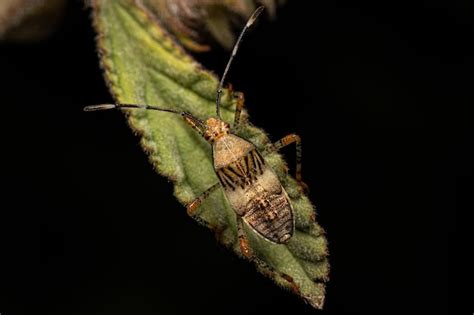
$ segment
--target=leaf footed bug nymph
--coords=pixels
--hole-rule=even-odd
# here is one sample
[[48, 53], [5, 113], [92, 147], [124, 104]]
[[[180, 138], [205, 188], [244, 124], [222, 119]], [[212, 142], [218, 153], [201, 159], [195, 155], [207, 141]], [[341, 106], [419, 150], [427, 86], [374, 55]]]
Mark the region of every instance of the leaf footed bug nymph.
[[[101, 110], [117, 108], [137, 108], [168, 112], [181, 115], [186, 123], [194, 129], [208, 142], [212, 145], [213, 159], [213, 166], [219, 181], [187, 205], [187, 211], [190, 216], [195, 216], [198, 209], [204, 200], [217, 189], [222, 188], [226, 197], [236, 214], [237, 219], [238, 237], [241, 253], [246, 257], [274, 273], [274, 271], [253, 254], [243, 228], [244, 222], [257, 234], [266, 240], [275, 244], [286, 244], [293, 236], [295, 223], [292, 205], [286, 192], [275, 173], [266, 163], [262, 155], [252, 143], [232, 133], [230, 125], [221, 119], [220, 112], [220, 101], [225, 79], [245, 33], [262, 11], [264, 7], [259, 7], [251, 16], [241, 32], [227, 64], [216, 93], [216, 117], [210, 117], [205, 122], [187, 112], [183, 112], [151, 105], [127, 104], [107, 104], [88, 106], [83, 109], [87, 111]], [[271, 145], [265, 152], [267, 154], [278, 150], [292, 143], [296, 143], [296, 180], [304, 187], [301, 177], [301, 141], [299, 136], [291, 134]], [[243, 93], [234, 93], [237, 98], [233, 129], [237, 128], [240, 122], [240, 117], [244, 104]], [[295, 285], [290, 276], [279, 274], [294, 286]]]

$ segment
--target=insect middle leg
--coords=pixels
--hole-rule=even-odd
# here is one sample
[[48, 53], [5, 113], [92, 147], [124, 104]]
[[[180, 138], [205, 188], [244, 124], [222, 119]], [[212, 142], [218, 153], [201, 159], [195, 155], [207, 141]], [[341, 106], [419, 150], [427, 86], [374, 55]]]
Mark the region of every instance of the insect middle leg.
[[294, 281], [292, 277], [284, 273], [279, 272], [259, 258], [255, 255], [250, 247], [247, 236], [246, 236], [243, 225], [243, 220], [241, 216], [237, 216], [237, 223], [238, 239], [241, 252], [244, 256], [246, 258], [253, 262], [264, 270], [271, 277], [277, 275], [284, 279], [291, 285], [292, 289], [295, 293], [299, 293], [299, 287]]
[[195, 217], [197, 209], [199, 208], [203, 201], [207, 199], [211, 193], [215, 191], [216, 189], [220, 187], [220, 183], [216, 183], [205, 191], [198, 197], [191, 202], [186, 206], [188, 215], [192, 217]]
[[301, 161], [302, 157], [302, 150], [301, 137], [296, 134], [291, 134], [284, 137], [278, 141], [274, 143], [268, 148], [263, 153], [268, 154], [280, 150], [280, 149], [293, 143], [295, 143], [296, 149], [296, 170], [295, 177], [297, 181], [303, 190], [308, 190], [308, 186], [302, 181], [302, 165]]

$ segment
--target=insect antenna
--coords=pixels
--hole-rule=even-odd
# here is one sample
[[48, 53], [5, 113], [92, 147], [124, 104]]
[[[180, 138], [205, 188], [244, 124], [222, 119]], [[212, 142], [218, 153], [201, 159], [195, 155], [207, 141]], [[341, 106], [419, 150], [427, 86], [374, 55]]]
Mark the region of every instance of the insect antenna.
[[264, 9], [264, 6], [259, 6], [253, 13], [242, 30], [235, 44], [223, 74], [220, 81], [216, 94], [216, 114], [220, 119], [220, 101], [224, 82], [233, 60], [236, 54], [246, 32], [250, 26], [254, 23], [257, 18]]
[[177, 114], [190, 119], [202, 127], [206, 124], [198, 118], [187, 112], [174, 110], [160, 107], [152, 105], [140, 104], [101, 104], [97, 105], [92, 105], [84, 107], [84, 111], [96, 111], [113, 109], [124, 108], [136, 108], [143, 109], [160, 111], [172, 113]]
[[169, 112], [179, 114], [183, 113], [180, 111], [173, 110], [159, 107], [151, 105], [131, 104], [100, 104], [98, 105], [92, 105], [84, 107], [84, 111], [93, 111], [106, 110], [118, 108], [137, 108], [153, 110]]

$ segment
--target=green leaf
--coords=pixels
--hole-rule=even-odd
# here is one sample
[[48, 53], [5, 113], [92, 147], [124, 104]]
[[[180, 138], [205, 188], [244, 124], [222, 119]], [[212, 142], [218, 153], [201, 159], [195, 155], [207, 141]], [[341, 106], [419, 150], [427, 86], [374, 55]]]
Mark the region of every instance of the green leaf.
[[[148, 13], [145, 9], [132, 0], [97, 0], [93, 2], [94, 22], [98, 34], [97, 41], [106, 80], [117, 102], [124, 103], [153, 104], [190, 112], [202, 119], [215, 115], [215, 92], [218, 82], [217, 78], [203, 68], [180, 48]], [[177, 115], [145, 110], [125, 110], [131, 128], [141, 136], [141, 143], [156, 171], [173, 181], [175, 197], [184, 205], [188, 203], [218, 181], [212, 166], [211, 147]], [[276, 270], [292, 277], [298, 288], [297, 293], [315, 308], [322, 308], [325, 294], [325, 282], [328, 277], [327, 245], [323, 230], [315, 221], [314, 208], [306, 196], [301, 194], [294, 179], [288, 175], [286, 165], [279, 154], [274, 153], [264, 157], [276, 172], [289, 195], [295, 211], [296, 231], [288, 245], [274, 245], [246, 229], [250, 244], [257, 256]], [[199, 220], [208, 223], [221, 243], [231, 248], [242, 258], [237, 240], [236, 215], [225, 199], [222, 191], [216, 191], [199, 209]], [[252, 126], [245, 121], [236, 134], [251, 141], [262, 151], [269, 143], [268, 137], [262, 130]], [[233, 121], [235, 103], [227, 89], [223, 95], [222, 118], [229, 122]], [[258, 270], [273, 278], [276, 283], [287, 289], [294, 289], [287, 280], [275, 274], [270, 274], [264, 269], [257, 265]]]

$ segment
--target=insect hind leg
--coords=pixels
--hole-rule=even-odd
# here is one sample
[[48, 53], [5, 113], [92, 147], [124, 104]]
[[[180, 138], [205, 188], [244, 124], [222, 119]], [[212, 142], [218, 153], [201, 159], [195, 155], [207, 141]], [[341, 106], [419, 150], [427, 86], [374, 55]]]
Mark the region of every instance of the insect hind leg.
[[298, 294], [300, 291], [298, 285], [294, 281], [292, 277], [284, 273], [279, 272], [259, 258], [255, 255], [250, 247], [248, 240], [243, 227], [243, 221], [242, 217], [238, 216], [237, 219], [237, 223], [238, 239], [241, 252], [244, 257], [253, 262], [268, 276], [271, 278], [275, 278], [275, 276], [279, 276], [287, 281], [290, 285], [293, 291]]

